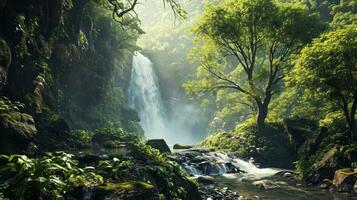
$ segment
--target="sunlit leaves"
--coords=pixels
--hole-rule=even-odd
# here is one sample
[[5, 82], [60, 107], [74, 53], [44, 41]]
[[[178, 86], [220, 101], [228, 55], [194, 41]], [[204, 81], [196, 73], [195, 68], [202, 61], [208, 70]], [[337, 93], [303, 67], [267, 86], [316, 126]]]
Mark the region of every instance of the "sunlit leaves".
[[[273, 95], [279, 93], [282, 86], [281, 81], [284, 77], [284, 73], [288, 72], [288, 66], [291, 66], [291, 59], [294, 54], [298, 53], [301, 48], [315, 37], [317, 37], [324, 27], [320, 22], [317, 16], [310, 14], [306, 8], [302, 4], [294, 3], [280, 3], [269, 0], [259, 0], [255, 1], [245, 0], [238, 1], [234, 0], [227, 0], [218, 5], [208, 4], [204, 12], [195, 26], [193, 27], [193, 31], [196, 36], [195, 41], [197, 45], [193, 50], [191, 54], [191, 58], [195, 63], [199, 65], [197, 74], [196, 87], [193, 86], [194, 82], [189, 82], [190, 87], [186, 87], [186, 89], [203, 89], [207, 92], [222, 90], [227, 90], [226, 96], [230, 91], [239, 92], [242, 100], [243, 98], [250, 107], [253, 104], [252, 108], [261, 107], [268, 107]], [[254, 110], [257, 111], [269, 108]]]
[[313, 44], [303, 49], [301, 54], [298, 59], [290, 78], [296, 85], [303, 85], [312, 91], [323, 95], [327, 101], [332, 102], [343, 110], [347, 121], [350, 126], [352, 127], [355, 119], [357, 92], [357, 25], [348, 25], [341, 28], [322, 35], [319, 39], [314, 40]]

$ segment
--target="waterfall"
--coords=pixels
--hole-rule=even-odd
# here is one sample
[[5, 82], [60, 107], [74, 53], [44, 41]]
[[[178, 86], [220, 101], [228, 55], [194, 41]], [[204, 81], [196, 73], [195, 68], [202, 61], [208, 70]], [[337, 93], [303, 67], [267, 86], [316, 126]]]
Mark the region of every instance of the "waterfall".
[[151, 61], [146, 57], [140, 53], [136, 52], [133, 57], [133, 64], [131, 73], [131, 77], [128, 90], [128, 100], [129, 106], [136, 110], [138, 112], [140, 119], [140, 124], [144, 130], [145, 136], [149, 139], [157, 139], [164, 138], [167, 133], [165, 114], [160, 92], [158, 84], [158, 79], [153, 69], [153, 65]]

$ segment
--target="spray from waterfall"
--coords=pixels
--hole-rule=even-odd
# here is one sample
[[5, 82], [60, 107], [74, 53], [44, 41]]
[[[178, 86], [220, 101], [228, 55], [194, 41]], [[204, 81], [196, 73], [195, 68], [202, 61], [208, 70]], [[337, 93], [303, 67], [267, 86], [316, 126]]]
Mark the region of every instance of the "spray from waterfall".
[[[202, 112], [195, 104], [182, 102], [179, 100], [173, 103], [169, 103], [170, 109], [166, 109], [164, 105], [160, 91], [158, 78], [155, 73], [154, 67], [151, 61], [146, 57], [137, 51], [133, 57], [133, 65], [131, 73], [131, 77], [127, 93], [129, 106], [130, 106], [138, 112], [140, 119], [140, 123], [145, 133], [146, 139], [164, 139], [170, 146], [176, 143], [187, 144], [194, 144], [203, 139], [204, 135], [200, 136], [195, 128], [196, 125], [201, 123], [202, 117]], [[172, 111], [168, 114], [167, 110]], [[166, 99], [170, 99], [170, 97], [166, 97]]]

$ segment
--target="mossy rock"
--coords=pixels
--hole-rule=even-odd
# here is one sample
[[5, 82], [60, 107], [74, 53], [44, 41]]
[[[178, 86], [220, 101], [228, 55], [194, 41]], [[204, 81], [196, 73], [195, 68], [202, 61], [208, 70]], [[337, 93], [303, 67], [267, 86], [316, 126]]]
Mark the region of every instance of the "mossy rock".
[[148, 183], [140, 181], [124, 181], [126, 182], [114, 183], [108, 183], [104, 185], [98, 187], [96, 191], [95, 192], [94, 199], [103, 200], [111, 200], [118, 199], [135, 200], [141, 199], [150, 200], [154, 200], [159, 199], [158, 193], [154, 188], [154, 186]]
[[11, 55], [10, 50], [6, 42], [3, 38], [0, 37], [0, 89], [5, 85], [7, 77], [7, 73], [8, 69], [11, 59]]
[[344, 168], [346, 169], [341, 169], [336, 171], [334, 177], [333, 183], [336, 187], [339, 192], [351, 192], [357, 180], [357, 174], [356, 170], [349, 168]]
[[248, 121], [238, 126], [235, 130], [228, 132], [222, 132], [209, 136], [201, 145], [205, 147], [225, 150], [235, 152], [243, 158], [248, 159], [252, 157], [263, 167], [293, 168], [293, 163], [297, 158], [297, 154], [293, 146], [289, 140], [289, 138], [282, 124], [267, 124], [263, 130], [258, 130], [256, 124]]
[[28, 144], [29, 144], [37, 133], [37, 129], [36, 129], [34, 120], [32, 116], [24, 113], [16, 112], [12, 112], [8, 113], [4, 113], [0, 114], [0, 139], [1, 143], [0, 147], [0, 152], [5, 153], [13, 153], [21, 151], [26, 149]]
[[190, 149], [194, 147], [195, 146], [190, 145], [178, 144], [174, 144], [173, 149]]

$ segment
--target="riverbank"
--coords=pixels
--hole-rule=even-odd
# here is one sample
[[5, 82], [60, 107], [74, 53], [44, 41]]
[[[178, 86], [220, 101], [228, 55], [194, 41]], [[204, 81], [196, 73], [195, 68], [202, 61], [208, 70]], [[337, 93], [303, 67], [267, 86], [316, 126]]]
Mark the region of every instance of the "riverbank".
[[[169, 159], [179, 163], [185, 171], [199, 183], [200, 188], [213, 188], [213, 192], [208, 192], [208, 197], [210, 193], [213, 196], [216, 192], [221, 193], [228, 191], [228, 194], [236, 195], [241, 199], [269, 199], [304, 200], [328, 200], [357, 199], [357, 193], [350, 191], [343, 191], [339, 190], [334, 186], [337, 182], [332, 183], [327, 187], [321, 187], [321, 185], [309, 185], [301, 180], [300, 176], [297, 172], [289, 170], [274, 168], [260, 168], [255, 165], [253, 160], [247, 161], [240, 159], [238, 155], [234, 153], [225, 153], [225, 152], [199, 148], [199, 149], [192, 148], [184, 150], [176, 150], [170, 155], [168, 155]], [[334, 187], [336, 189], [330, 189]]]
[[32, 149], [31, 154], [21, 155], [1, 156], [0, 163], [0, 197], [4, 199], [66, 199], [87, 200], [132, 199], [155, 200], [159, 199], [196, 200], [200, 199], [209, 200], [219, 199], [232, 200], [237, 199], [241, 200], [248, 199], [273, 199], [302, 200], [357, 199], [356, 193], [341, 193], [337, 191], [322, 190], [315, 186], [306, 186], [299, 178], [299, 174], [293, 171], [275, 168], [261, 168], [254, 164], [254, 160], [243, 160], [238, 154], [190, 146], [181, 145], [179, 150], [171, 152], [163, 140], [145, 141], [140, 137], [126, 133], [120, 129], [100, 129], [89, 135], [91, 139], [86, 142], [82, 141], [83, 148], [69, 149], [59, 152], [46, 153], [38, 149]]

